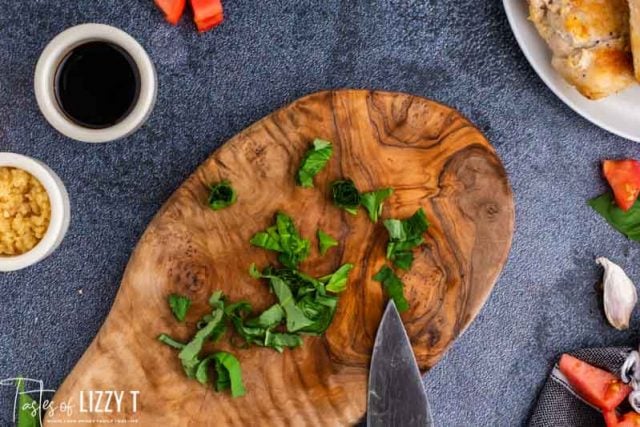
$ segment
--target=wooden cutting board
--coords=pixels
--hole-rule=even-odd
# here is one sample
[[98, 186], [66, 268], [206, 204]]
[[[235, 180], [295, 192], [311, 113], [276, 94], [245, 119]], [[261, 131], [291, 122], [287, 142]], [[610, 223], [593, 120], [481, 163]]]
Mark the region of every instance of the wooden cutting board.
[[[124, 397], [122, 413], [73, 413], [69, 418], [84, 420], [121, 420], [127, 416], [144, 426], [293, 425], [345, 425], [357, 422], [365, 414], [368, 364], [375, 334], [386, 301], [380, 285], [371, 278], [383, 264], [387, 234], [382, 224], [372, 224], [363, 210], [355, 217], [333, 206], [328, 195], [331, 180], [350, 176], [362, 192], [389, 186], [396, 190], [384, 210], [383, 217], [407, 217], [423, 206], [431, 225], [411, 271], [402, 276], [411, 308], [403, 316], [420, 368], [428, 371], [475, 317], [488, 296], [508, 256], [514, 224], [513, 197], [502, 164], [484, 136], [455, 110], [422, 98], [399, 93], [347, 90], [316, 93], [301, 99], [250, 126], [212, 154], [169, 199], [150, 224], [131, 257], [112, 310], [94, 341], [56, 394], [54, 401], [87, 405], [87, 390], [139, 391], [134, 412], [133, 399]], [[248, 299], [259, 311], [275, 302], [265, 283], [250, 278], [247, 267], [254, 261], [259, 267], [275, 261], [275, 256], [248, 243], [251, 236], [270, 225], [277, 210], [291, 214], [303, 235], [312, 238], [313, 251], [301, 270], [320, 276], [347, 262], [356, 264], [347, 290], [341, 296], [335, 319], [324, 337], [307, 337], [303, 347], [281, 354], [266, 348], [237, 349], [224, 340], [209, 349], [232, 351], [241, 361], [247, 395], [236, 400], [186, 378], [174, 351], [155, 340], [162, 331], [185, 341], [194, 331], [197, 320], [208, 310], [207, 299], [214, 290], [222, 290], [232, 300]], [[296, 188], [294, 176], [305, 150], [316, 136], [334, 142], [334, 156], [327, 168], [316, 177], [316, 189]], [[240, 196], [232, 208], [214, 212], [206, 206], [209, 184], [228, 178]], [[166, 297], [172, 292], [186, 294], [195, 302], [184, 326], [176, 323], [167, 307]], [[317, 227], [339, 237], [341, 245], [321, 258], [315, 248]], [[50, 419], [61, 420], [66, 416], [58, 411]]]

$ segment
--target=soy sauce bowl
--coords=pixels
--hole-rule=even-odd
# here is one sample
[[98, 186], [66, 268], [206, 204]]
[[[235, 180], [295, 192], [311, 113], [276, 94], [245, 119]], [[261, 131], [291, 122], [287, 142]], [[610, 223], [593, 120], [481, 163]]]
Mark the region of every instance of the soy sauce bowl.
[[[102, 24], [83, 24], [68, 29], [58, 35], [46, 46], [37, 63], [34, 81], [35, 94], [40, 110], [48, 122], [63, 135], [82, 142], [97, 143], [109, 142], [130, 135], [142, 126], [152, 112], [157, 97], [157, 77], [153, 63], [143, 47], [132, 36], [117, 28]], [[95, 41], [112, 44], [123, 50], [131, 59], [137, 69], [139, 89], [137, 99], [125, 117], [112, 126], [101, 128], [93, 128], [81, 125], [65, 113], [58, 100], [56, 90], [58, 70], [65, 59], [76, 47]]]

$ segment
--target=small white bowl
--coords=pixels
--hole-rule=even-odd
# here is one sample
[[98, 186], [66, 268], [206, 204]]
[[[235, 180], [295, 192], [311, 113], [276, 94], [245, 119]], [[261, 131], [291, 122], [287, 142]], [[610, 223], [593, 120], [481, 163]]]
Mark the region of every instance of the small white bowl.
[[11, 167], [21, 169], [31, 174], [43, 185], [48, 194], [51, 207], [51, 219], [46, 233], [37, 245], [29, 251], [21, 255], [15, 256], [0, 256], [0, 272], [8, 272], [22, 269], [32, 265], [44, 259], [56, 250], [62, 241], [68, 229], [70, 221], [70, 202], [68, 194], [62, 180], [48, 167], [39, 161], [29, 157], [7, 152], [0, 152], [0, 167]]
[[[118, 28], [101, 24], [83, 24], [68, 29], [56, 36], [46, 47], [37, 62], [34, 81], [35, 94], [40, 110], [48, 122], [56, 129], [67, 137], [84, 142], [97, 143], [112, 141], [129, 135], [137, 130], [148, 118], [152, 111], [155, 104], [157, 93], [157, 78], [155, 69], [151, 60], [142, 46], [131, 36]], [[102, 41], [112, 43], [127, 52], [134, 61], [138, 69], [140, 78], [140, 90], [137, 102], [130, 112], [122, 121], [111, 127], [100, 129], [93, 129], [80, 126], [69, 119], [61, 109], [56, 99], [55, 90], [55, 79], [59, 65], [69, 52], [78, 46], [93, 41]]]

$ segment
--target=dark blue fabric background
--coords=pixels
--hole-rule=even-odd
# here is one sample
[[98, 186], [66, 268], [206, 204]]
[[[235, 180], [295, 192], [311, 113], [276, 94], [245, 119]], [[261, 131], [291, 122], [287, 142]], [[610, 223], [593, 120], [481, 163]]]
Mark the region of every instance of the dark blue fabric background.
[[[21, 272], [0, 275], [0, 379], [20, 374], [44, 380], [47, 386], [57, 388], [93, 338], [107, 314], [132, 248], [157, 209], [201, 161], [224, 141], [258, 119], [301, 96], [321, 89], [351, 87], [404, 91], [438, 100], [458, 108], [484, 131], [496, 147], [508, 170], [517, 203], [517, 227], [511, 256], [503, 274], [482, 313], [426, 379], [436, 421], [441, 426], [510, 426], [525, 422], [555, 355], [565, 350], [587, 346], [636, 345], [640, 318], [634, 317], [630, 332], [618, 332], [607, 326], [599, 310], [594, 286], [601, 276], [593, 258], [604, 254], [625, 267], [631, 278], [640, 281], [640, 244], [629, 242], [609, 228], [584, 203], [605, 189], [599, 176], [598, 161], [605, 157], [640, 156], [640, 146], [600, 130], [571, 111], [546, 88], [520, 53], [499, 1], [371, 0], [225, 0], [227, 20], [220, 28], [201, 36], [187, 18], [176, 28], [166, 25], [151, 0], [0, 0], [0, 150], [29, 155], [43, 160], [61, 176], [70, 192], [73, 216], [69, 233], [58, 251], [46, 261]], [[156, 64], [160, 83], [158, 103], [150, 121], [132, 137], [113, 143], [95, 146], [71, 141], [56, 133], [39, 114], [32, 88], [33, 71], [39, 54], [50, 39], [71, 25], [97, 21], [120, 27], [142, 42]], [[12, 391], [4, 388], [0, 392], [0, 426], [10, 424]]]

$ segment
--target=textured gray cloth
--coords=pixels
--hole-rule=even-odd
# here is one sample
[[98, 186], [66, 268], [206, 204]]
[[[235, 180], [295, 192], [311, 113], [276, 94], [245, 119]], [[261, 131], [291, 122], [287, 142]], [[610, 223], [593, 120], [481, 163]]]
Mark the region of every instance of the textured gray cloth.
[[[431, 98], [456, 107], [484, 131], [504, 161], [515, 194], [517, 223], [510, 259], [488, 302], [473, 324], [425, 378], [436, 423], [441, 426], [509, 426], [525, 424], [557, 354], [573, 348], [636, 345], [640, 320], [637, 312], [628, 331], [620, 332], [609, 327], [599, 312], [599, 300], [594, 287], [601, 274], [593, 259], [604, 254], [624, 267], [631, 278], [640, 282], [640, 246], [617, 234], [587, 207], [585, 201], [606, 189], [599, 172], [599, 161], [605, 157], [640, 156], [640, 146], [602, 131], [574, 113], [547, 89], [526, 61], [514, 39], [499, 1], [371, 0], [224, 0], [228, 19], [219, 29], [200, 36], [187, 18], [176, 29], [165, 24], [150, 0], [0, 0], [0, 149], [38, 157], [59, 173], [71, 194], [73, 217], [67, 239], [51, 258], [28, 270], [0, 276], [0, 377], [21, 374], [43, 379], [48, 387], [57, 388], [94, 337], [109, 310], [131, 251], [155, 212], [188, 175], [220, 144], [253, 122], [298, 97], [326, 88], [355, 87], [403, 91]], [[97, 146], [73, 142], [57, 134], [40, 116], [31, 86], [36, 60], [49, 39], [67, 27], [87, 21], [118, 25], [142, 42], [157, 66], [160, 86], [157, 106], [147, 125], [126, 140]], [[0, 426], [8, 425], [11, 392], [0, 388]]]
[[[529, 423], [529, 427], [589, 427], [604, 425], [603, 417], [601, 413], [578, 397], [566, 380], [556, 372], [556, 368], [554, 368], [541, 391], [540, 396]], [[620, 376], [620, 370], [631, 348], [594, 348], [592, 349], [583, 349], [568, 353], [594, 366], [607, 370]], [[627, 402], [623, 402], [620, 407], [629, 406]]]

